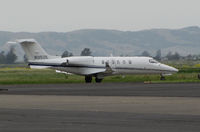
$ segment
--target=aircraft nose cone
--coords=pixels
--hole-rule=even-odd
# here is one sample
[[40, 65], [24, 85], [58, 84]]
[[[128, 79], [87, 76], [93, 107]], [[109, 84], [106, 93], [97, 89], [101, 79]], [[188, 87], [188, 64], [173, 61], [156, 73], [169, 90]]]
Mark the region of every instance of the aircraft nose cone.
[[170, 67], [171, 70], [170, 71], [174, 72], [178, 72], [179, 70], [173, 67]]
[[162, 68], [171, 73], [175, 73], [179, 71], [179, 70], [173, 67], [163, 64], [162, 67]]

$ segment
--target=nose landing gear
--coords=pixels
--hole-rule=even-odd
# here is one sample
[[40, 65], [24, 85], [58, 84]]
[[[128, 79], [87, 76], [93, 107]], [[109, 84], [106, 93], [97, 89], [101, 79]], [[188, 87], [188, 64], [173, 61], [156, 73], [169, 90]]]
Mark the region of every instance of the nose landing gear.
[[161, 74], [160, 80], [167, 80], [164, 78], [166, 77]]

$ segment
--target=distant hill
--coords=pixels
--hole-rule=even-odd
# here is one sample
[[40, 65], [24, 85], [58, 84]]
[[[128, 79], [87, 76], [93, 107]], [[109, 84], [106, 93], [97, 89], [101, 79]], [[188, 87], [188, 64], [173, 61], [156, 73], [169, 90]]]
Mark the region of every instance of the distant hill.
[[[91, 49], [94, 56], [106, 56], [111, 54], [116, 55], [139, 55], [145, 50], [149, 51], [153, 56], [157, 50], [161, 48], [163, 55], [170, 51], [174, 52], [177, 51], [182, 55], [193, 54], [200, 54], [200, 28], [194, 26], [192, 27], [188, 27], [180, 29], [157, 29], [137, 31], [129, 31], [107, 30], [91, 29], [74, 31], [65, 33], [53, 32], [27, 33], [29, 32], [10, 32], [0, 31], [0, 50], [7, 50], [10, 44], [5, 44], [9, 41], [13, 41], [17, 39], [32, 38], [36, 39], [45, 49], [48, 53], [53, 54], [61, 55], [66, 49], [76, 55], [80, 55], [81, 50], [86, 47]], [[16, 51], [19, 56], [23, 56], [23, 51], [17, 46]]]

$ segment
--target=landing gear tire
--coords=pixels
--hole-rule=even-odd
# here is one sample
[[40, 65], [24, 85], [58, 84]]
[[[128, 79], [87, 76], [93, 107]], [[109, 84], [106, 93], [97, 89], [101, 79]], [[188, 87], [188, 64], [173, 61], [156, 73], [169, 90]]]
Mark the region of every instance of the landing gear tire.
[[160, 80], [165, 80], [165, 77], [161, 75]]
[[198, 74], [198, 79], [200, 79], [200, 74]]
[[103, 79], [100, 79], [96, 77], [95, 79], [96, 83], [101, 83]]
[[85, 76], [85, 82], [87, 83], [91, 83], [92, 81], [92, 76]]

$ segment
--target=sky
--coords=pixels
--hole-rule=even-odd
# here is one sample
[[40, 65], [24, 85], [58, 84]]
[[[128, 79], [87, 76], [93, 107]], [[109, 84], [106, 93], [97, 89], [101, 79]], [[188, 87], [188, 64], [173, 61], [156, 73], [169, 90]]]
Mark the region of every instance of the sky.
[[167, 28], [174, 29], [181, 28], [189, 26], [200, 26], [200, 0], [0, 0], [0, 31], [8, 31], [19, 32], [23, 31], [30, 32], [42, 32], [46, 31], [67, 32], [75, 30], [84, 29], [110, 29], [126, 31], [135, 31], [147, 29], [158, 28]]

